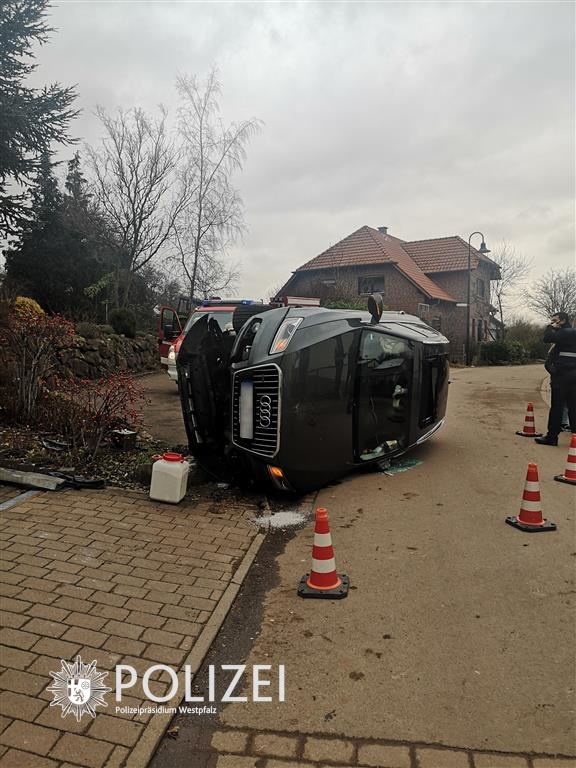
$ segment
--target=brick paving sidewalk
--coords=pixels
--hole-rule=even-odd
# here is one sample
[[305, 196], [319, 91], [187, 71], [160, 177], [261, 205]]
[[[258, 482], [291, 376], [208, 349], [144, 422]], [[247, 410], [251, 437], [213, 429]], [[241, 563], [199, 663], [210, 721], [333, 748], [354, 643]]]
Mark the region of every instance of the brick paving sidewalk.
[[540, 756], [502, 753], [474, 750], [454, 749], [422, 744], [395, 743], [386, 741], [338, 738], [333, 735], [301, 734], [228, 729], [217, 731], [213, 734], [210, 751], [215, 750], [218, 754], [217, 762], [209, 763], [217, 768], [321, 768], [350, 768], [360, 766], [367, 768], [573, 768], [576, 764], [573, 758], [561, 758], [545, 755]]
[[[99, 670], [111, 670], [119, 663], [130, 664], [141, 673], [156, 662], [178, 669], [195, 655], [198, 666], [239, 587], [244, 573], [262, 538], [249, 520], [257, 514], [256, 503], [206, 502], [174, 506], [150, 502], [142, 493], [107, 490], [40, 494], [2, 512], [0, 575], [1, 596], [0, 629], [0, 761], [1, 768], [118, 768], [125, 765], [144, 768], [170, 717], [146, 714], [115, 714], [113, 692], [108, 694], [108, 709], [99, 708], [95, 719], [85, 715], [79, 724], [71, 714], [62, 719], [60, 707], [51, 707], [52, 694], [45, 689], [53, 681], [49, 673], [61, 669], [61, 659], [74, 660], [79, 654], [85, 663], [96, 659]], [[149, 705], [139, 684], [122, 698], [122, 706]], [[165, 695], [169, 682], [153, 678], [150, 688], [157, 695]], [[104, 683], [113, 687], [110, 674]]]
[[20, 494], [20, 491], [12, 487], [0, 484], [0, 504], [4, 503], [16, 497]]

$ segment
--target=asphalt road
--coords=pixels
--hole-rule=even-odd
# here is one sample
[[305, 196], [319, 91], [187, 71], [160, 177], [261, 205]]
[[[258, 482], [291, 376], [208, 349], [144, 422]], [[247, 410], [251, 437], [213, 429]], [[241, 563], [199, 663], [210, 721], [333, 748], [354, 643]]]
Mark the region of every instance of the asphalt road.
[[[411, 455], [423, 461], [418, 467], [394, 476], [375, 474], [354, 477], [319, 494], [318, 504], [329, 509], [338, 570], [349, 574], [353, 587], [344, 601], [301, 600], [295, 595], [298, 582], [311, 563], [312, 525], [297, 533], [277, 559], [278, 575], [264, 599], [261, 627], [245, 663], [286, 665], [286, 703], [280, 704], [245, 703], [225, 705], [220, 714], [221, 725], [431, 743], [469, 748], [567, 755], [576, 753], [573, 698], [575, 674], [574, 637], [575, 488], [551, 480], [565, 465], [570, 435], [564, 435], [558, 448], [542, 447], [513, 433], [522, 427], [527, 400], [534, 401], [537, 426], [545, 426], [547, 408], [538, 392], [544, 375], [541, 366], [453, 371], [446, 428]], [[518, 513], [528, 464], [533, 459], [539, 463], [544, 514], [559, 525], [556, 533], [524, 534], [505, 525], [504, 517]]]

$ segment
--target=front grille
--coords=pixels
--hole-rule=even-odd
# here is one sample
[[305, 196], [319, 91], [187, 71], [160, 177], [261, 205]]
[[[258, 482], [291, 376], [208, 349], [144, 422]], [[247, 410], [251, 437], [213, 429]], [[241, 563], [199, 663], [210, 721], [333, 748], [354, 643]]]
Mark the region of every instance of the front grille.
[[[275, 365], [265, 365], [240, 371], [234, 374], [233, 391], [232, 426], [233, 442], [238, 446], [257, 454], [272, 458], [278, 452], [279, 434], [280, 369]], [[239, 408], [241, 383], [246, 381], [253, 382], [253, 439], [245, 439], [240, 437], [240, 427]]]

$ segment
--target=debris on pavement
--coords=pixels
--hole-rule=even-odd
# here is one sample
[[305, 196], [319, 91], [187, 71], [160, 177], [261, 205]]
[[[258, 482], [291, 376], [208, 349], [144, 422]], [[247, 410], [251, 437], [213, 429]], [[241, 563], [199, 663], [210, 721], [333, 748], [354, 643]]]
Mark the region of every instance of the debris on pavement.
[[64, 486], [65, 482], [63, 479], [35, 472], [21, 471], [0, 467], [0, 482], [3, 482], [28, 487], [54, 491], [59, 489]]
[[392, 475], [407, 471], [423, 463], [422, 460], [416, 459], [406, 459], [404, 460], [390, 463], [389, 465], [384, 467], [379, 464], [379, 473], [387, 475]]
[[27, 487], [53, 491], [66, 487], [77, 489], [85, 488], [98, 489], [104, 488], [106, 484], [104, 480], [100, 478], [87, 478], [83, 476], [68, 473], [60, 471], [48, 470], [39, 472], [27, 471], [22, 471], [4, 467], [0, 467], [0, 482], [3, 482]]
[[54, 471], [50, 470], [45, 472], [46, 475], [63, 480], [66, 487], [77, 489], [85, 488], [98, 489], [106, 488], [106, 483], [104, 479], [98, 478], [88, 478], [63, 471]]
[[300, 512], [292, 511], [283, 511], [256, 518], [255, 517], [252, 521], [262, 528], [271, 529], [281, 529], [292, 528], [304, 525], [307, 521], [307, 515]]

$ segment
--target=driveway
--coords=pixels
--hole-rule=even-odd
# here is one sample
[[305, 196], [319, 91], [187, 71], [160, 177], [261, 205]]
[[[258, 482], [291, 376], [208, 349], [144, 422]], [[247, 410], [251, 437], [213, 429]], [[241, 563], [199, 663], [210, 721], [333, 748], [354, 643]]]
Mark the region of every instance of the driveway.
[[[218, 768], [260, 766], [364, 765], [409, 768], [550, 768], [575, 764], [566, 756], [575, 755], [574, 680], [574, 623], [575, 489], [552, 480], [565, 466], [569, 435], [564, 435], [558, 448], [543, 447], [514, 434], [523, 424], [527, 401], [534, 401], [537, 426], [544, 427], [547, 409], [539, 394], [543, 373], [541, 366], [453, 370], [447, 423], [442, 432], [411, 455], [423, 463], [393, 477], [376, 473], [353, 478], [320, 493], [316, 503], [329, 509], [338, 570], [349, 574], [353, 586], [346, 601], [302, 600], [295, 595], [298, 581], [309, 568], [313, 533], [311, 524], [296, 534], [277, 558], [278, 571], [264, 596], [260, 624], [235, 642], [250, 645], [246, 664], [286, 665], [286, 701], [282, 703], [236, 703], [223, 706], [208, 738], [197, 720], [180, 718], [182, 742], [164, 742], [155, 757], [154, 768], [214, 765], [214, 748], [219, 755]], [[539, 464], [544, 514], [557, 524], [558, 532], [533, 535], [520, 532], [504, 524], [505, 516], [518, 513], [529, 460]]]
[[148, 376], [142, 377], [139, 381], [149, 401], [144, 407], [143, 414], [146, 428], [155, 438], [164, 442], [171, 448], [188, 445], [182, 415], [177, 384], [171, 381], [166, 372], [162, 371]]

